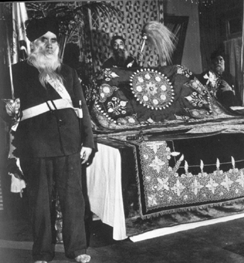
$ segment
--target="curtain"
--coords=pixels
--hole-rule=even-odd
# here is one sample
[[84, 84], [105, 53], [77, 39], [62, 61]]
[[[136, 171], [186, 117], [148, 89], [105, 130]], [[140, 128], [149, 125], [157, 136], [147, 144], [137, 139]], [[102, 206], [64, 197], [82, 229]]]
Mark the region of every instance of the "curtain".
[[244, 97], [243, 90], [243, 86], [242, 82], [243, 80], [242, 76], [241, 63], [242, 43], [242, 39], [243, 38], [240, 37], [232, 39], [225, 41], [224, 42], [225, 49], [227, 56], [226, 65], [229, 69], [228, 70], [233, 77], [235, 81], [235, 89], [237, 97], [240, 97], [243, 104], [243, 95]]

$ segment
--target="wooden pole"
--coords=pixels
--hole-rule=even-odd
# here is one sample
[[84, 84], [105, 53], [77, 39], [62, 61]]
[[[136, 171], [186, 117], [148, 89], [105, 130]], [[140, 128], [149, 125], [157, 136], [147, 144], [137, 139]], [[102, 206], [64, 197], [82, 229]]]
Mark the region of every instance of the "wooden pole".
[[11, 91], [11, 95], [12, 99], [15, 99], [14, 91], [13, 78], [12, 70], [11, 53], [11, 49], [10, 45], [9, 36], [8, 26], [6, 20], [5, 21], [6, 32], [6, 36], [7, 52], [7, 58], [9, 71], [10, 83]]
[[[243, 13], [242, 18], [242, 38], [241, 55], [241, 78], [242, 76], [241, 85], [241, 97], [242, 105], [244, 105], [244, 56], [243, 58], [244, 54], [244, 13]], [[243, 12], [244, 12], [244, 0], [243, 1]]]

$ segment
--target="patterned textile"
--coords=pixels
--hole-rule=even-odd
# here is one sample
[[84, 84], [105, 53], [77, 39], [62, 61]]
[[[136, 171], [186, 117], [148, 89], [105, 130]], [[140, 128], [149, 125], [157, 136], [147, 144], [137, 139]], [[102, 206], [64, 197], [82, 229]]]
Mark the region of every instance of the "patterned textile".
[[134, 73], [131, 77], [131, 86], [132, 92], [137, 100], [142, 104], [148, 108], [159, 110], [164, 109], [172, 104], [174, 97], [174, 91], [172, 86], [168, 79], [164, 75], [159, 72], [152, 70], [142, 70]]
[[97, 80], [97, 99], [94, 105], [92, 114], [98, 130], [108, 129], [117, 130], [122, 130], [157, 125], [166, 125], [170, 123], [183, 123], [196, 122], [200, 120], [206, 121], [233, 117], [234, 113], [231, 113], [223, 108], [211, 95], [206, 87], [202, 85], [199, 81], [188, 69], [178, 65], [168, 66], [158, 68], [143, 68], [123, 69], [115, 68], [105, 69]]
[[[126, 41], [126, 48], [132, 56], [136, 57], [140, 48], [142, 27], [144, 26], [146, 22], [154, 20], [160, 21], [163, 16], [162, 3], [160, 6], [158, 0], [123, 0], [119, 1], [110, 1], [120, 12], [118, 17], [112, 16], [109, 18], [105, 18], [102, 16], [95, 16], [91, 18], [92, 24], [91, 33], [93, 52], [89, 46], [85, 47], [94, 54], [87, 56], [92, 59], [95, 67], [95, 71], [99, 70], [104, 61], [110, 56], [111, 52], [110, 45], [110, 41], [113, 35], [122, 35]], [[144, 66], [155, 66], [157, 63], [157, 58], [156, 51], [147, 50], [145, 56]]]
[[143, 218], [176, 212], [190, 210], [199, 207], [220, 205], [224, 202], [238, 199], [244, 197], [244, 163], [242, 142], [244, 142], [244, 137], [241, 133], [235, 138], [231, 135], [220, 135], [207, 137], [199, 139], [180, 140], [170, 141], [146, 141], [139, 143], [136, 152], [138, 162], [137, 173], [138, 185], [139, 207], [141, 217]]

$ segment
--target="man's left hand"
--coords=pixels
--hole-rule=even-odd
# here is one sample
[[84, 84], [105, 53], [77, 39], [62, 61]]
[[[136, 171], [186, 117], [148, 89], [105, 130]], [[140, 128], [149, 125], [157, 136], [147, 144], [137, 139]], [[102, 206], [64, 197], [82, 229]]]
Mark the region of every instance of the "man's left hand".
[[80, 155], [82, 161], [81, 164], [85, 164], [88, 160], [92, 152], [92, 148], [86, 147], [83, 146], [81, 150]]

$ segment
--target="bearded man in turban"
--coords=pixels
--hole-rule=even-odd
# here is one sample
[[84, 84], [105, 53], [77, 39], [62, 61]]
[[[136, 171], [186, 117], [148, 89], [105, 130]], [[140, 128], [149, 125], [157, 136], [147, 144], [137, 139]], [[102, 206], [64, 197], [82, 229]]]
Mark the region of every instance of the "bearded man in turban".
[[125, 44], [125, 40], [122, 36], [116, 35], [112, 38], [111, 42], [112, 56], [110, 57], [103, 63], [102, 68], [107, 68], [116, 67], [125, 68], [138, 67], [138, 65], [135, 58], [130, 55], [126, 49]]
[[199, 75], [198, 78], [203, 85], [206, 85], [210, 92], [224, 107], [228, 109], [233, 106], [237, 106], [239, 103], [236, 94], [235, 95], [234, 81], [233, 77], [225, 70], [225, 54], [223, 50], [219, 49], [216, 49], [211, 55], [210, 60], [211, 58], [211, 63], [210, 68]]
[[63, 241], [66, 256], [79, 262], [90, 262], [90, 256], [86, 254], [87, 244], [84, 219], [85, 204], [82, 189], [81, 165], [87, 162], [94, 146], [90, 117], [76, 71], [70, 67], [60, 62], [59, 55], [59, 46], [58, 42], [59, 30], [56, 20], [51, 18], [31, 19], [26, 28], [27, 37], [31, 42], [31, 53], [26, 61], [20, 62], [12, 66], [15, 97], [20, 100], [20, 114], [21, 118], [16, 131], [13, 143], [16, 148], [16, 155], [20, 160], [20, 164], [27, 183], [27, 189], [33, 225], [33, 244], [32, 255], [35, 263], [44, 263], [50, 261], [54, 258], [54, 245], [55, 235], [53, 230], [52, 213], [53, 192], [57, 192], [60, 203], [63, 220]]

